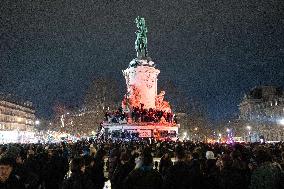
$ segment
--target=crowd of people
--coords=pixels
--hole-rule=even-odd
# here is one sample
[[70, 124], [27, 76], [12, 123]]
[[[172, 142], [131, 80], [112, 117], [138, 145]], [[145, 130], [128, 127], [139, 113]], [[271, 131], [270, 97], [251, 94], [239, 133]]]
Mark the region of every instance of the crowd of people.
[[108, 112], [110, 111], [105, 112], [105, 117], [104, 121], [110, 123], [127, 123], [127, 117], [128, 117], [126, 113], [124, 112], [123, 112], [122, 108], [119, 109], [115, 111], [111, 112]]
[[132, 122], [137, 122], [135, 123], [142, 122], [151, 122], [155, 123], [162, 122], [173, 123], [177, 123], [177, 121], [176, 117], [173, 113], [160, 110], [152, 109], [153, 108], [147, 109], [143, 108], [143, 106], [139, 107], [133, 107], [131, 111], [130, 115], [129, 115], [124, 112], [123, 112], [121, 108], [116, 111], [112, 112], [106, 112], [105, 115], [105, 121], [109, 122], [110, 123], [123, 123], [127, 122], [129, 116], [131, 118]]
[[141, 108], [137, 107], [133, 107], [131, 115], [133, 121], [134, 120], [136, 122], [155, 122], [153, 123], [162, 122], [167, 122], [171, 123], [176, 122], [176, 120], [173, 113], [169, 112], [161, 111], [163, 110], [158, 110], [150, 108], [149, 110], [142, 107]]
[[284, 188], [284, 177], [283, 173], [284, 165], [284, 143], [268, 144], [253, 143], [237, 144], [220, 144], [196, 143], [188, 141], [182, 142], [116, 141], [109, 140], [105, 141], [84, 140], [73, 143], [43, 144], [5, 144], [0, 146], [0, 188], [13, 189], [103, 189], [105, 181], [110, 180], [112, 189], [169, 189], [173, 188], [182, 189], [200, 189], [204, 188], [221, 189], [279, 189]]

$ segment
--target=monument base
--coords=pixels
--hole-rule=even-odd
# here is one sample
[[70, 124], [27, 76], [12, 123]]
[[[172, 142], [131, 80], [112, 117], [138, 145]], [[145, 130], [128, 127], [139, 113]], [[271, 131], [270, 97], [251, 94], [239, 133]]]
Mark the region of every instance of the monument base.
[[[129, 137], [130, 136], [136, 136], [140, 138], [153, 138], [157, 140], [171, 140], [176, 141], [178, 137], [178, 130], [180, 125], [179, 124], [161, 123], [136, 123], [128, 124], [130, 123], [125, 124], [113, 123], [104, 123], [102, 124], [102, 128], [104, 131], [104, 136], [107, 138], [126, 138], [128, 137], [124, 134], [127, 133]], [[115, 132], [116, 136], [113, 136]], [[120, 135], [122, 134], [123, 136]]]

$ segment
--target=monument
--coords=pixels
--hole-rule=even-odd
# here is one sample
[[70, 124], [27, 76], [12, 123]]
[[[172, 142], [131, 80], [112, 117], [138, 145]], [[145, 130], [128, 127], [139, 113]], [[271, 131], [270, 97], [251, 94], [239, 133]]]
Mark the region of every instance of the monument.
[[147, 42], [147, 33], [148, 31], [146, 26], [145, 19], [138, 16], [135, 20], [137, 28], [135, 46], [137, 57], [130, 62], [128, 68], [122, 71], [126, 81], [127, 91], [122, 102], [122, 108], [114, 114], [108, 113], [106, 115], [105, 120], [102, 124], [102, 131], [105, 135], [110, 136], [114, 133], [119, 133], [119, 132], [131, 134], [135, 133], [141, 137], [157, 138], [162, 140], [165, 139], [169, 139], [176, 140], [179, 126], [174, 119], [175, 117], [168, 102], [164, 100], [165, 91], [161, 91], [158, 95], [157, 87], [158, 75], [161, 71], [155, 67], [155, 64], [148, 55]]

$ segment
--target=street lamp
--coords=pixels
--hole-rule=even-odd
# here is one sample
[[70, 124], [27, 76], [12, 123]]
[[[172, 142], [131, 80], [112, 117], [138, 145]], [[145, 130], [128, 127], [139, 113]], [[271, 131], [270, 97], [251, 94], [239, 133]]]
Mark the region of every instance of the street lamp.
[[232, 132], [233, 131], [229, 128], [226, 129], [227, 135], [227, 142], [232, 143], [233, 141]]
[[247, 126], [246, 128], [248, 131], [249, 142], [251, 142], [251, 131], [250, 133], [251, 129], [251, 126]]
[[218, 133], [218, 143], [221, 143], [222, 141], [222, 134], [220, 133]]
[[279, 120], [278, 121], [279, 124], [284, 126], [284, 118], [283, 118]]
[[184, 137], [184, 141], [185, 140], [187, 136], [187, 132], [185, 132], [183, 133]]

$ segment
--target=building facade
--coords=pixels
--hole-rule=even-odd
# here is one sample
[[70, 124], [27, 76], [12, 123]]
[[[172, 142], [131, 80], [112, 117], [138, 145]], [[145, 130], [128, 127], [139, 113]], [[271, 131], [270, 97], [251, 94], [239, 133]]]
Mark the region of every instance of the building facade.
[[247, 134], [247, 138], [258, 140], [263, 139], [269, 141], [275, 141], [284, 140], [284, 127], [283, 123], [284, 117], [284, 93], [282, 87], [270, 86], [260, 86], [254, 88], [245, 95], [242, 101], [239, 106], [240, 114], [240, 119], [245, 125], [245, 129], [244, 129]]
[[6, 95], [0, 94], [0, 131], [32, 131], [34, 130], [35, 122], [35, 110], [31, 102], [25, 101], [17, 100], [13, 97], [10, 96], [12, 95]]

